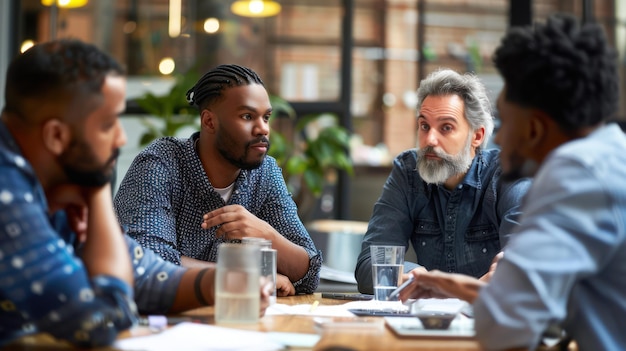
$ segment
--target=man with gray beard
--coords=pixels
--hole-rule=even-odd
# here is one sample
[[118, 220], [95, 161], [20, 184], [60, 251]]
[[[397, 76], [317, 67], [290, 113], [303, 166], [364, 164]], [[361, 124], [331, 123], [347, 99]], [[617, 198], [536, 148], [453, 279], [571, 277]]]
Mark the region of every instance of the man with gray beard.
[[374, 207], [355, 270], [359, 292], [373, 294], [370, 245], [399, 245], [407, 248], [411, 242], [418, 262], [405, 262], [403, 281], [411, 270], [438, 270], [465, 274], [488, 280], [492, 261], [505, 245], [509, 235], [518, 223], [520, 202], [532, 182], [528, 177], [510, 183], [500, 181], [499, 149], [484, 149], [494, 129], [491, 107], [484, 85], [472, 74], [460, 74], [450, 69], [442, 69], [432, 73], [422, 81], [418, 90], [417, 148], [405, 151], [394, 159], [393, 168]]

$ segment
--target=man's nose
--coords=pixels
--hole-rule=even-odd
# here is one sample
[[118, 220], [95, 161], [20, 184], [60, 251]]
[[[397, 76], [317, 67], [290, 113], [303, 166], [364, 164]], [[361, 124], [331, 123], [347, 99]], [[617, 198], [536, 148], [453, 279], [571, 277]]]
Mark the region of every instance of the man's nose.
[[255, 124], [254, 127], [253, 134], [256, 135], [268, 135], [270, 130], [269, 123], [269, 121], [267, 121], [263, 118], [259, 118]]
[[438, 135], [436, 131], [430, 130], [427, 133], [426, 137], [426, 141], [428, 146], [437, 146], [438, 144]]
[[124, 128], [121, 123], [119, 119], [118, 119], [116, 123], [117, 125], [117, 134], [116, 138], [115, 143], [116, 148], [119, 148], [123, 146], [127, 143], [127, 135]]

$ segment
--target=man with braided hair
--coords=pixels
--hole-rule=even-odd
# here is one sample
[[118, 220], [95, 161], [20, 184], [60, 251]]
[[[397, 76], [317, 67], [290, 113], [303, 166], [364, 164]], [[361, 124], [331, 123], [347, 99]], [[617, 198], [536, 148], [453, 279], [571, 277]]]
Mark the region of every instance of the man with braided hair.
[[534, 350], [547, 327], [556, 322], [576, 341], [579, 350], [626, 350], [626, 334], [623, 329], [626, 312], [626, 155], [626, 137], [618, 125], [606, 122], [615, 116], [619, 102], [617, 56], [608, 43], [601, 26], [596, 23], [579, 24], [573, 16], [553, 15], [544, 23], [529, 27], [512, 28], [503, 39], [494, 56], [495, 65], [506, 82], [497, 102], [502, 125], [495, 140], [501, 146], [501, 159], [504, 175], [513, 178], [535, 174], [534, 181], [525, 199], [519, 227], [506, 247], [488, 284], [464, 275], [439, 272], [412, 272], [415, 280], [401, 295], [402, 299], [426, 297], [459, 297], [473, 303], [477, 338], [486, 350], [499, 350], [516, 348]]
[[275, 160], [266, 154], [269, 148], [269, 120], [273, 110], [267, 92], [260, 77], [249, 68], [232, 64], [217, 66], [205, 74], [187, 93], [188, 102], [199, 109], [201, 128], [187, 139], [165, 137], [154, 141], [136, 157], [121, 183], [115, 198], [115, 205], [119, 221], [128, 229], [128, 233], [144, 246], [155, 251], [165, 259], [187, 267], [210, 266], [217, 260], [217, 249], [219, 244], [247, 237], [258, 237], [271, 240], [272, 247], [278, 251], [277, 272], [277, 296], [284, 296], [299, 293], [313, 293], [318, 285], [322, 258], [297, 214], [297, 209]]

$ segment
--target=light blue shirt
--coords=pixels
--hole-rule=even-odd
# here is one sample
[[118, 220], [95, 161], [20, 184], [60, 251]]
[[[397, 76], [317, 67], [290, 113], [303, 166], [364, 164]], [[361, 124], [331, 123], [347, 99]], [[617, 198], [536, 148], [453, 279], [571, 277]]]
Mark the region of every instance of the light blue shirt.
[[545, 161], [537, 175], [524, 203], [519, 232], [512, 236], [490, 284], [482, 289], [474, 305], [477, 337], [482, 345], [489, 350], [523, 347], [534, 349], [538, 344], [543, 332], [550, 324], [560, 323], [569, 335], [577, 341], [580, 350], [626, 350], [626, 196], [626, 137], [617, 125], [610, 125], [601, 128], [585, 138], [567, 143], [554, 150]]
[[405, 272], [421, 265], [429, 270], [436, 269], [443, 271], [461, 273], [478, 277], [486, 273], [495, 255], [500, 252], [517, 223], [520, 211], [521, 200], [530, 186], [531, 180], [526, 178], [512, 183], [500, 182], [499, 150], [494, 149], [478, 151], [465, 177], [455, 189], [449, 190], [442, 185], [427, 184], [416, 169], [417, 161], [416, 149], [402, 152], [394, 161], [392, 171], [385, 184], [381, 196], [375, 204], [355, 270], [359, 291], [366, 293], [373, 293], [370, 250], [370, 245], [398, 245], [408, 247], [410, 241], [415, 251], [418, 263], [405, 262]]

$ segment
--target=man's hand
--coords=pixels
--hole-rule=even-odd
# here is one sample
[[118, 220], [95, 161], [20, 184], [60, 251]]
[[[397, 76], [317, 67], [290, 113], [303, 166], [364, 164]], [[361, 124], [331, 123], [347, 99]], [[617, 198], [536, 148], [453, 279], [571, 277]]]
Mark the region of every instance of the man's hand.
[[260, 295], [260, 309], [259, 313], [260, 317], [263, 317], [266, 311], [266, 310], [270, 305], [270, 298], [271, 292], [273, 288], [272, 283], [268, 280], [262, 280], [261, 284]]
[[282, 297], [286, 296], [295, 295], [295, 289], [293, 285], [287, 276], [281, 274], [277, 274], [276, 284], [277, 296], [281, 296]]
[[504, 254], [501, 250], [494, 258], [490, 266], [489, 271], [480, 278], [478, 279], [483, 282], [488, 283], [495, 272], [498, 263], [501, 258], [502, 258]]
[[260, 219], [251, 213], [241, 205], [228, 205], [210, 212], [203, 216], [202, 228], [207, 229], [217, 226], [220, 226], [216, 231], [216, 236], [221, 237], [228, 241], [245, 237], [258, 237], [271, 240], [273, 238], [267, 238], [267, 233], [272, 233], [276, 231], [266, 222]]
[[87, 237], [87, 220], [88, 216], [87, 197], [88, 195], [86, 189], [75, 185], [66, 184], [56, 187], [49, 191], [46, 195], [48, 202], [50, 214], [60, 210], [65, 210], [68, 222], [71, 229], [77, 236], [79, 242], [84, 243]]
[[417, 269], [410, 272], [414, 276], [414, 281], [398, 295], [403, 302], [409, 299], [430, 298], [459, 298], [472, 304], [479, 292], [481, 287], [487, 284], [473, 277], [461, 274], [446, 273], [436, 270], [425, 272]]

